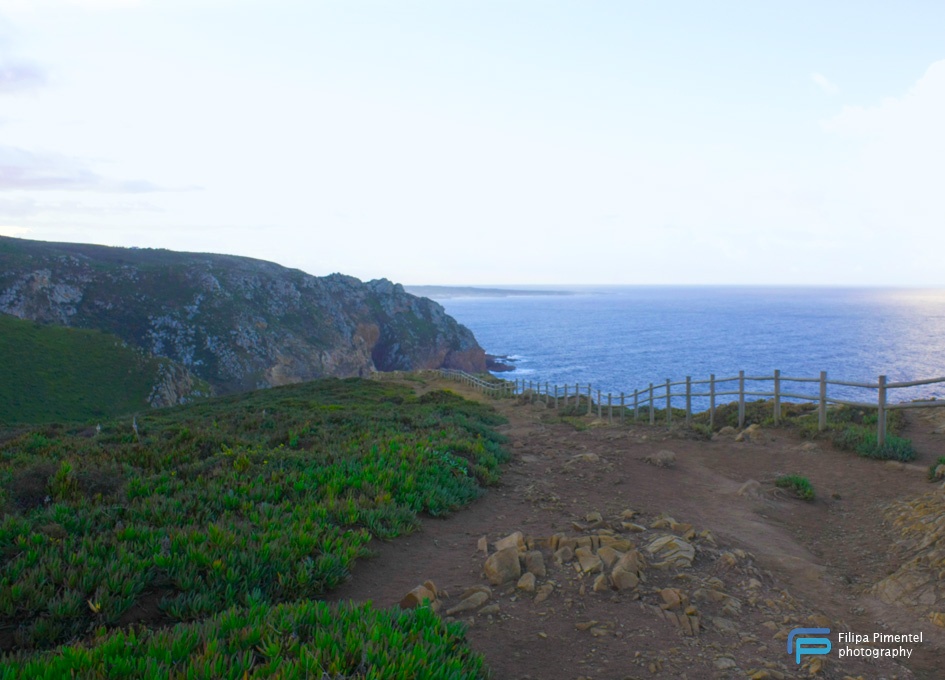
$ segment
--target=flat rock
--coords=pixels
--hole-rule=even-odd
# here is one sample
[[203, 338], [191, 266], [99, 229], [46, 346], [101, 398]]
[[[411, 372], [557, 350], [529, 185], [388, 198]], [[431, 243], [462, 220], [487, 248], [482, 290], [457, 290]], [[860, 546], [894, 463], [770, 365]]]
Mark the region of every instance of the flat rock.
[[575, 556], [578, 560], [581, 570], [585, 573], [591, 574], [600, 572], [603, 568], [603, 564], [601, 558], [596, 555], [591, 548], [578, 548], [575, 552]]
[[482, 606], [488, 601], [489, 597], [486, 593], [480, 591], [473, 594], [469, 597], [462, 600], [456, 605], [446, 611], [447, 615], [454, 615], [458, 613], [475, 610]]
[[676, 567], [690, 567], [695, 556], [695, 549], [688, 541], [678, 536], [666, 535], [656, 539], [646, 546], [646, 550], [651, 554], [663, 560], [671, 566]]

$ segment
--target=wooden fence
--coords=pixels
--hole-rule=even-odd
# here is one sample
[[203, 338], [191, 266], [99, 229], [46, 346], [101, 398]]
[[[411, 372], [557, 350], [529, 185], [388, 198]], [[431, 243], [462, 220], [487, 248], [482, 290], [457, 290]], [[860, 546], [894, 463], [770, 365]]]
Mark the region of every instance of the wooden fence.
[[[584, 388], [579, 384], [561, 386], [523, 379], [487, 381], [457, 370], [439, 369], [441, 374], [496, 396], [530, 394], [547, 403], [553, 403], [555, 409], [571, 407], [579, 410], [585, 402], [588, 416], [596, 409], [598, 418], [604, 418], [605, 400], [607, 418], [613, 423], [615, 407], [619, 408], [618, 418], [629, 418], [631, 413], [634, 421], [639, 421], [641, 409], [646, 409], [650, 425], [655, 423], [655, 403], [665, 401], [665, 422], [671, 425], [673, 417], [672, 399], [685, 400], [685, 422], [690, 425], [692, 418], [692, 398], [709, 397], [709, 425], [714, 427], [717, 397], [738, 396], [738, 428], [744, 428], [746, 397], [773, 398], [773, 418], [776, 424], [781, 421], [781, 400], [788, 399], [815, 403], [818, 407], [818, 426], [821, 431], [827, 427], [827, 405], [843, 405], [858, 408], [874, 408], [878, 409], [877, 436], [880, 446], [886, 441], [886, 411], [901, 409], [945, 406], [945, 400], [928, 400], [893, 402], [889, 399], [889, 390], [900, 389], [945, 382], [945, 377], [903, 382], [888, 382], [886, 375], [880, 375], [876, 383], [829, 380], [823, 370], [818, 377], [784, 377], [777, 369], [771, 376], [746, 376], [743, 370], [733, 377], [717, 378], [714, 374], [703, 380], [692, 380], [690, 376], [681, 381], [650, 384], [647, 388], [617, 395], [595, 391], [589, 383]], [[828, 386], [840, 386], [876, 391], [874, 401], [851, 401], [828, 396]], [[807, 394], [784, 390], [798, 383], [817, 384], [818, 394]], [[772, 390], [746, 389], [746, 383], [771, 383]], [[730, 383], [737, 383], [737, 389], [731, 389]]]

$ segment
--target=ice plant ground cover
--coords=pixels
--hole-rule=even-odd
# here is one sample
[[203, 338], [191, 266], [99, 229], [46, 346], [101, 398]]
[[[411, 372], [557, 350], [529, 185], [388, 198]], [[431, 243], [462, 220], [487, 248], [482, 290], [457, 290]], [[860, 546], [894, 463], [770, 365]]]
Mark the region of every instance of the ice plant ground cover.
[[[354, 609], [312, 609], [312, 602], [345, 579], [354, 560], [368, 555], [371, 537], [390, 538], [416, 529], [419, 514], [446, 515], [469, 502], [498, 477], [498, 465], [506, 459], [501, 437], [492, 428], [504, 421], [492, 409], [441, 390], [417, 396], [407, 387], [377, 381], [332, 379], [232, 396], [95, 424], [54, 424], [5, 432], [0, 448], [0, 641], [3, 645], [0, 667], [36, 677], [82, 669], [113, 677], [138, 673], [148, 657], [128, 656], [131, 646], [164, 648], [175, 674], [193, 664], [194, 677], [224, 677], [280, 667], [305, 675], [313, 667], [334, 674], [366, 673], [384, 657], [391, 668], [415, 669], [416, 646], [367, 639], [355, 644], [361, 622], [376, 620], [378, 630], [428, 645], [422, 657], [455, 677], [476, 677], [482, 662], [461, 645], [462, 631], [424, 615]], [[240, 633], [253, 644], [234, 643], [225, 623], [241, 616]], [[274, 632], [273, 616], [292, 623], [283, 633]], [[130, 624], [161, 627], [160, 631], [124, 628]], [[194, 621], [189, 628], [169, 624]]]

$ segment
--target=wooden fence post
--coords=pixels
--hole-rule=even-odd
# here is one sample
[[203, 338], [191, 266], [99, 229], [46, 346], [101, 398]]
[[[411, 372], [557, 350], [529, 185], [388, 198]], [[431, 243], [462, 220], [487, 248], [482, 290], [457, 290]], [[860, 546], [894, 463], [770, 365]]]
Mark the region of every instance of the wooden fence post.
[[567, 410], [568, 406], [568, 389], [569, 387], [566, 383], [564, 386], [564, 409]]
[[827, 375], [826, 371], [821, 371], [820, 376], [820, 399], [818, 413], [818, 429], [821, 431], [825, 430], [827, 425], [826, 416], [826, 408], [827, 404], [826, 400], [827, 386]]
[[775, 425], [779, 425], [781, 418], [780, 384], [780, 370], [776, 369], [774, 372], [774, 410], [773, 414]]
[[686, 380], [686, 426], [691, 425], [692, 414], [691, 393], [691, 377], [687, 375]]
[[547, 381], [545, 383], [545, 395], [544, 393], [545, 399], [545, 404], [547, 405], [549, 401], [549, 385]]
[[633, 400], [634, 404], [633, 411], [634, 415], [633, 416], [634, 422], [638, 422], [639, 414], [638, 410], [639, 406], [639, 390], [635, 388], [633, 395]]
[[884, 375], [880, 375], [878, 382], [878, 402], [877, 425], [877, 440], [879, 446], [884, 446], [886, 438], [886, 408], [887, 390], [886, 383], [888, 378]]
[[715, 375], [711, 373], [710, 378], [710, 408], [709, 423], [710, 429], [714, 428], [715, 408]]
[[592, 415], [592, 406], [591, 389], [591, 385], [592, 384], [588, 383], [587, 388], [587, 396], [588, 406], [587, 415]]
[[745, 411], [745, 391], [744, 387], [745, 383], [744, 372], [742, 369], [739, 373], [739, 393], [738, 416], [738, 425], [739, 429], [744, 429]]
[[608, 392], [608, 417], [609, 423], [613, 424], [613, 413], [612, 398], [612, 394]]
[[559, 407], [558, 402], [558, 387], [556, 383], [554, 386], [554, 409], [557, 411]]
[[666, 419], [667, 425], [671, 424], [672, 420], [671, 395], [670, 379], [668, 377], [666, 380]]
[[602, 408], [601, 391], [599, 388], [597, 391], [597, 417], [599, 421], [602, 417]]
[[575, 412], [578, 412], [580, 408], [580, 386], [577, 382], [574, 389], [575, 395], [575, 401], [574, 406]]
[[620, 410], [621, 415], [620, 417], [621, 421], [626, 420], [627, 415], [625, 405], [625, 396], [624, 392], [621, 392], [620, 399], [620, 406], [621, 412]]
[[655, 424], [654, 397], [654, 392], [653, 383], [649, 383], [649, 422], [651, 426]]

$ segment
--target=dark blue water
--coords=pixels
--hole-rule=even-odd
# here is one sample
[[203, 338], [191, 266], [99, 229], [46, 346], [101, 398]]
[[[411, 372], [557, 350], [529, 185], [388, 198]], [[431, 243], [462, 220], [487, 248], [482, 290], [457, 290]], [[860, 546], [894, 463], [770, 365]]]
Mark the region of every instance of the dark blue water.
[[[439, 299], [449, 313], [472, 330], [488, 353], [513, 356], [517, 370], [504, 376], [563, 385], [578, 383], [618, 394], [673, 380], [734, 376], [742, 369], [749, 375], [771, 375], [775, 368], [788, 376], [815, 377], [827, 370], [829, 379], [875, 383], [881, 373], [893, 382], [945, 376], [945, 291], [901, 289], [690, 287], [616, 287], [580, 290], [574, 295]], [[945, 384], [890, 391], [890, 401], [936, 397], [945, 399]], [[829, 395], [856, 401], [875, 401], [875, 391], [831, 386]], [[790, 385], [790, 389], [801, 393], [816, 392], [816, 386]], [[756, 387], [770, 390], [770, 383]]]

